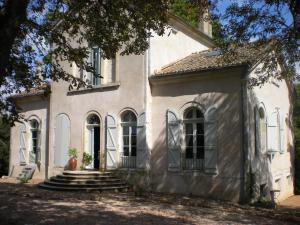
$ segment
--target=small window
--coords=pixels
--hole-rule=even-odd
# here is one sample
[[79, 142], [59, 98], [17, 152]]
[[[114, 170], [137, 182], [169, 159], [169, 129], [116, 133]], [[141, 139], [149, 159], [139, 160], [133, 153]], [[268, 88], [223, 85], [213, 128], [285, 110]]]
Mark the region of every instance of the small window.
[[136, 154], [137, 134], [137, 119], [135, 115], [132, 111], [126, 111], [122, 114], [121, 119], [122, 133], [123, 153], [122, 157], [121, 155], [122, 161], [122, 167], [129, 168], [135, 168], [136, 166]]
[[184, 116], [184, 126], [185, 136], [184, 134], [185, 142], [184, 168], [187, 169], [203, 169], [204, 161], [204, 118], [203, 114], [198, 108], [194, 107], [190, 107], [185, 111]]

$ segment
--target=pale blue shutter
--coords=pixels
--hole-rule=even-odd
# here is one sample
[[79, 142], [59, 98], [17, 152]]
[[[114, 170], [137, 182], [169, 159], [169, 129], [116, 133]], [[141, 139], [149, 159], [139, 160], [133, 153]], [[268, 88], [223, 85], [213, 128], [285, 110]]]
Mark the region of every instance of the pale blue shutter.
[[285, 149], [285, 118], [283, 114], [280, 114], [279, 127], [280, 131], [279, 129], [280, 135], [280, 153], [284, 153]]
[[26, 157], [27, 159], [26, 154], [27, 154], [26, 149], [27, 142], [26, 135], [26, 128], [25, 124], [22, 123], [20, 126], [20, 152], [19, 150], [20, 157], [19, 155], [20, 164], [26, 164]]
[[67, 165], [68, 161], [69, 158], [68, 153], [70, 142], [70, 123], [69, 119], [65, 114], [57, 115], [55, 127], [55, 132], [54, 161], [54, 165], [56, 166], [63, 167]]
[[216, 174], [218, 173], [217, 166], [217, 137], [216, 116], [216, 108], [214, 107], [210, 107], [205, 113], [205, 122], [204, 126], [205, 142], [205, 151], [204, 158], [205, 172], [207, 173]]
[[268, 148], [268, 153], [277, 152], [279, 147], [278, 123], [278, 111], [274, 112], [272, 114], [268, 116], [267, 133], [268, 139], [267, 137]]
[[148, 162], [147, 152], [146, 133], [146, 116], [145, 111], [138, 116], [137, 127], [137, 168], [146, 168], [146, 166]]
[[112, 169], [117, 167], [117, 142], [118, 138], [117, 131], [117, 126], [115, 118], [111, 115], [109, 113], [106, 117], [106, 165], [108, 169]]
[[168, 110], [167, 113], [167, 137], [168, 157], [168, 168], [172, 170], [180, 170], [181, 152], [180, 140], [181, 138], [181, 125], [175, 112]]

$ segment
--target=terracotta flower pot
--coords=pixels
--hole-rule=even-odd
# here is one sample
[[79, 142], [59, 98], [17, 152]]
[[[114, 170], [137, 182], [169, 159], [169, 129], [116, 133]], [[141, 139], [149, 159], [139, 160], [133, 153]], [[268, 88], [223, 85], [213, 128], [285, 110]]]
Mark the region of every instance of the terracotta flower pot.
[[77, 159], [75, 158], [70, 158], [69, 161], [69, 169], [72, 170], [76, 170], [77, 164]]

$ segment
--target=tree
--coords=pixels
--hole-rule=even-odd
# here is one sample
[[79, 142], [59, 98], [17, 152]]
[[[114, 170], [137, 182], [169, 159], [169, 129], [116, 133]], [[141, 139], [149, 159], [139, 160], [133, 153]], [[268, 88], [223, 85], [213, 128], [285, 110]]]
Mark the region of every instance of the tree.
[[8, 173], [9, 155], [9, 148], [10, 132], [10, 128], [9, 124], [4, 121], [0, 118], [0, 177], [3, 175], [7, 175]]
[[[136, 1], [132, 0], [116, 0], [112, 1], [80, 0], [0, 0], [0, 41], [1, 45], [0, 52], [0, 114], [11, 121], [18, 119], [18, 113], [13, 103], [6, 98], [11, 94], [29, 90], [35, 87], [41, 87], [45, 80], [50, 79], [54, 81], [63, 80], [70, 82], [70, 88], [78, 88], [84, 86], [85, 82], [64, 71], [60, 64], [61, 60], [70, 63], [74, 62], [80, 69], [93, 72], [92, 68], [86, 60], [89, 53], [89, 46], [99, 46], [105, 58], [112, 58], [119, 51], [121, 55], [132, 54], [142, 54], [148, 47], [147, 39], [151, 36], [151, 32], [155, 32], [160, 35], [164, 33], [168, 18], [167, 12], [170, 2], [169, 0]], [[43, 78], [36, 76], [36, 64], [42, 60], [41, 74]], [[71, 40], [76, 41], [72, 45]]]
[[[285, 78], [293, 80], [299, 76], [296, 70], [296, 65], [299, 61], [300, 27], [300, 5], [299, 1], [293, 0], [267, 0], [231, 1], [219, 0], [214, 2], [211, 8], [211, 18], [220, 22], [221, 28], [219, 34], [222, 36], [218, 43], [226, 52], [233, 53], [236, 46], [244, 45], [254, 41], [257, 48], [268, 45], [265, 51], [262, 69], [257, 71], [264, 75], [258, 78], [250, 80], [250, 85], [261, 85], [273, 78], [281, 79]], [[278, 63], [282, 70], [278, 71]]]

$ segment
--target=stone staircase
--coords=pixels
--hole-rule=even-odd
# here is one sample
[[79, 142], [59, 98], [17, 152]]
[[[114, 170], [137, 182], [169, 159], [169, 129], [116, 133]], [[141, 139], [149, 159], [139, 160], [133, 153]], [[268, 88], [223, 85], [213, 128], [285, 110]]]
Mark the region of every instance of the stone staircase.
[[115, 173], [109, 172], [87, 171], [65, 171], [61, 174], [47, 180], [43, 183], [38, 186], [45, 189], [53, 190], [66, 191], [122, 191], [127, 191], [129, 188], [127, 184], [118, 177]]

